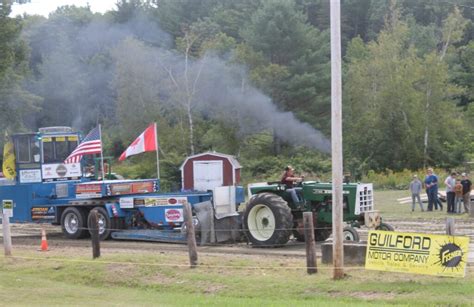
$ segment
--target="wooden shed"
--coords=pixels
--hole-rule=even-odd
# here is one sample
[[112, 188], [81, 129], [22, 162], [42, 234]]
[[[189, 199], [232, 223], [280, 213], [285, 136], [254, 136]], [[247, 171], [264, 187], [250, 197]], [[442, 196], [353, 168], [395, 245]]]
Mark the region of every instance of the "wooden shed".
[[190, 156], [184, 161], [180, 168], [182, 181], [182, 190], [189, 190], [204, 191], [211, 190], [215, 187], [237, 185], [240, 183], [240, 174], [241, 166], [234, 156], [215, 152], [207, 152]]

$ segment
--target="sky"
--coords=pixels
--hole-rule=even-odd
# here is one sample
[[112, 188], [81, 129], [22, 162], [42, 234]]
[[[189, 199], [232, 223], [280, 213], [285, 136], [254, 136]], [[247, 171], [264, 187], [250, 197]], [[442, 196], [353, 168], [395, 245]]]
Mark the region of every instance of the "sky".
[[85, 6], [89, 5], [92, 11], [102, 13], [115, 8], [115, 4], [118, 0], [31, 0], [31, 3], [21, 4], [12, 4], [12, 12], [9, 16], [17, 16], [15, 15], [26, 13], [30, 15], [36, 14], [41, 15], [48, 17], [49, 13], [56, 10], [57, 7], [66, 5]]

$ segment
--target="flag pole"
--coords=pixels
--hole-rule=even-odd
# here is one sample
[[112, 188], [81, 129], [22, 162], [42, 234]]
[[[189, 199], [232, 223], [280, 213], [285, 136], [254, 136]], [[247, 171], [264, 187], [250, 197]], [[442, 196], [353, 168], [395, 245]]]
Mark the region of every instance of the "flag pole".
[[105, 180], [104, 165], [103, 152], [102, 135], [101, 130], [101, 124], [99, 124], [99, 134], [101, 146], [101, 161], [102, 177], [102, 181], [106, 181]]
[[156, 149], [157, 167], [157, 179], [160, 179], [160, 175], [159, 160], [159, 151], [158, 142], [157, 125], [155, 121], [154, 125], [156, 141]]

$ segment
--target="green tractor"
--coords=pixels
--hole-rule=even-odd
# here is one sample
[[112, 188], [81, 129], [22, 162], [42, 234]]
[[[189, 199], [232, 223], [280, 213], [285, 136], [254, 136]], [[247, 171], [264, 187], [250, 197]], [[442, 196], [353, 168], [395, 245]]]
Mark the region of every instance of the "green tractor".
[[[243, 218], [243, 226], [249, 240], [253, 245], [261, 247], [286, 245], [292, 235], [299, 241], [304, 241], [303, 212], [314, 211], [315, 241], [325, 241], [332, 232], [332, 183], [310, 182], [301, 182], [296, 188], [300, 201], [295, 203], [286, 185], [279, 182], [255, 183], [249, 185], [248, 190], [250, 198], [246, 206]], [[343, 220], [348, 224], [344, 229], [344, 240], [353, 241], [359, 241], [359, 235], [355, 227], [359, 227], [364, 224], [369, 227], [382, 230], [393, 230], [392, 226], [382, 222], [380, 217], [374, 209], [374, 197], [372, 184], [350, 183], [343, 183]]]

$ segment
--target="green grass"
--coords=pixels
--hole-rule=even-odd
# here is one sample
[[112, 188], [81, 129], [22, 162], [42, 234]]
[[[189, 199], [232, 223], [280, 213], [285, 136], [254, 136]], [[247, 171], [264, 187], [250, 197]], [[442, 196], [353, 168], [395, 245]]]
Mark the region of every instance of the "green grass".
[[56, 250], [45, 254], [24, 250], [15, 252], [16, 258], [0, 258], [0, 299], [3, 305], [14, 306], [35, 305], [50, 306], [65, 305], [88, 306], [92, 305], [117, 306], [260, 306], [281, 306], [352, 305], [357, 306], [378, 305], [470, 305], [474, 300], [474, 280], [470, 271], [465, 279], [459, 279], [365, 271], [362, 266], [346, 269], [348, 277], [339, 281], [331, 280], [331, 269], [326, 266], [320, 266], [318, 275], [306, 275], [305, 259], [274, 258], [228, 255], [200, 255], [200, 268], [188, 269], [186, 254], [165, 254], [148, 252], [129, 254], [104, 255], [98, 260], [89, 260], [90, 250], [83, 249], [72, 251]]
[[[418, 204], [416, 204], [414, 213], [411, 210], [411, 202], [404, 204], [400, 204], [397, 199], [405, 197], [411, 197], [410, 191], [396, 190], [375, 190], [375, 208], [380, 211], [383, 217], [401, 219], [444, 219], [448, 216], [458, 219], [468, 219], [469, 217], [467, 214], [453, 215], [446, 214], [447, 204], [443, 201], [443, 211], [421, 212]], [[424, 209], [426, 210], [427, 204], [423, 202]]]

